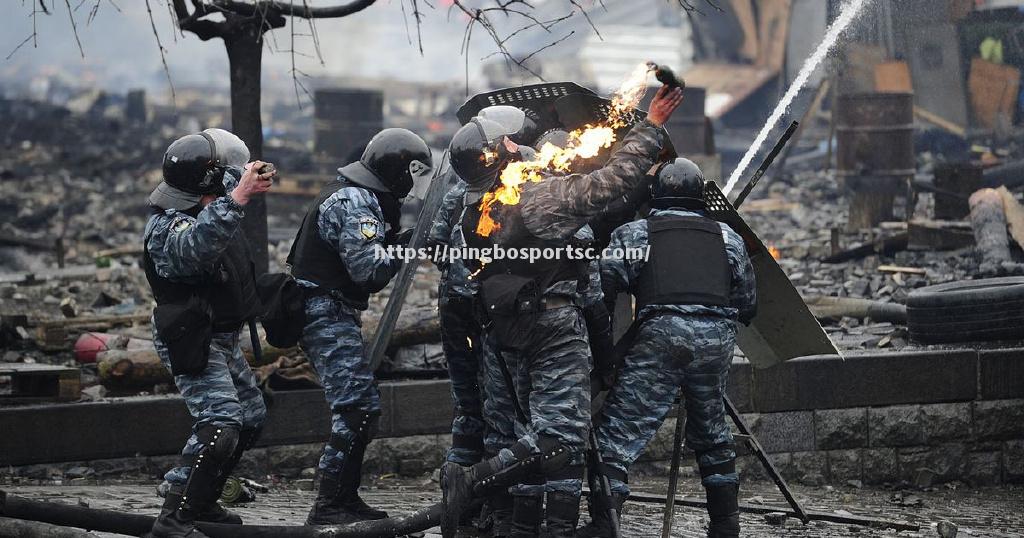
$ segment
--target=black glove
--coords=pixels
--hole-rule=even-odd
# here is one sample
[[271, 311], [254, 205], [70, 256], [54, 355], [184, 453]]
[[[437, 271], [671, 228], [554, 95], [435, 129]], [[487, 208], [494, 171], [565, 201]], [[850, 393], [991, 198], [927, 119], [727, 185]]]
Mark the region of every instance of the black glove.
[[388, 236], [385, 239], [386, 243], [406, 248], [411, 240], [414, 230], [412, 229], [405, 229], [407, 230], [389, 232]]

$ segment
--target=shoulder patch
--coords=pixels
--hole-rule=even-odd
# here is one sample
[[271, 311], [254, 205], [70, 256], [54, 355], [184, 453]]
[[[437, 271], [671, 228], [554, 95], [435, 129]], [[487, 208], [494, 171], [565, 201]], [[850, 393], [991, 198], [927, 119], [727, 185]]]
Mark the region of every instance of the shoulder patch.
[[375, 218], [369, 217], [362, 217], [359, 221], [359, 226], [360, 232], [365, 239], [370, 240], [377, 236], [379, 229], [379, 223]]
[[177, 217], [171, 224], [170, 228], [172, 232], [178, 233], [182, 232], [189, 228], [192, 224], [192, 220], [186, 217]]

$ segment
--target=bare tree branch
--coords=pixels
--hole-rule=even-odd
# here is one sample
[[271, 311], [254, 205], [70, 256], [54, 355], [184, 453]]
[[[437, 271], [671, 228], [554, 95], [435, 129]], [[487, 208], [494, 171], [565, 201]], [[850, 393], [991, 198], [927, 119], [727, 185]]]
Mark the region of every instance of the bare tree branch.
[[85, 56], [77, 30], [77, 26], [75, 21], [73, 12], [72, 8], [70, 4], [70, 0], [64, 0], [69, 14], [69, 17], [75, 39], [82, 58], [86, 57]]
[[347, 16], [362, 10], [374, 4], [377, 0], [353, 0], [346, 4], [327, 7], [313, 7], [304, 2], [300, 5], [270, 0], [262, 0], [258, 2], [246, 2], [238, 0], [211, 0], [209, 5], [216, 9], [244, 16], [253, 16], [262, 11], [272, 9], [282, 15], [305, 18], [338, 18]]
[[223, 37], [225, 29], [225, 23], [201, 19], [210, 13], [208, 5], [199, 0], [193, 0], [193, 12], [190, 14], [184, 0], [173, 0], [174, 12], [178, 23], [178, 27], [183, 31], [188, 31], [194, 33], [199, 39], [204, 41], [219, 37]]
[[171, 91], [172, 103], [176, 105], [176, 97], [173, 83], [166, 60], [165, 54], [165, 50], [161, 42], [154, 20], [152, 10], [150, 4], [150, 0], [145, 0], [145, 3], [152, 29], [154, 35], [157, 43], [166, 77]]

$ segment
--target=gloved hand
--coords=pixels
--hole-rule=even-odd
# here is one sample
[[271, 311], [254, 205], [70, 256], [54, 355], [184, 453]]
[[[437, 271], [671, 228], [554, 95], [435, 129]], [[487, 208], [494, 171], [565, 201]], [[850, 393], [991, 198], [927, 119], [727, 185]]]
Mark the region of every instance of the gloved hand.
[[412, 228], [391, 233], [385, 239], [387, 244], [403, 247], [407, 247], [411, 239], [414, 231]]

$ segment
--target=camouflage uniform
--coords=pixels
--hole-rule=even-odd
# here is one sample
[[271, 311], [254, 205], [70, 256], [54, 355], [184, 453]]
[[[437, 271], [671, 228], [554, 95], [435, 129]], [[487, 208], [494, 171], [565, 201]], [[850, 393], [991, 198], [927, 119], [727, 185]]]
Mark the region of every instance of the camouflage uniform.
[[[240, 429], [243, 437], [255, 438], [266, 417], [266, 407], [254, 376], [239, 347], [240, 330], [229, 332], [215, 332], [211, 343], [208, 366], [198, 375], [176, 375], [174, 380], [194, 420], [193, 431], [182, 452], [187, 462], [193, 460], [205, 447], [196, 434], [204, 426], [225, 426]], [[215, 270], [217, 262], [231, 241], [244, 240], [240, 230], [244, 210], [229, 197], [225, 196], [213, 201], [194, 217], [182, 211], [170, 210], [155, 214], [149, 220], [144, 231], [146, 249], [158, 274], [164, 278], [178, 282], [199, 284]], [[191, 466], [178, 466], [167, 472], [164, 479], [174, 485], [184, 485], [190, 473]], [[163, 364], [170, 370], [170, 359], [166, 347], [154, 329], [154, 345]], [[225, 184], [229, 191], [235, 184], [235, 179], [226, 173]]]
[[[516, 425], [515, 408], [497, 356], [497, 342], [491, 337], [485, 340], [482, 363], [482, 375], [485, 397], [484, 404], [484, 418], [487, 425], [485, 448], [487, 454], [495, 456], [501, 449], [511, 447], [518, 437], [524, 434], [523, 425]], [[601, 302], [603, 298], [598, 260], [594, 259], [588, 263], [585, 289], [579, 290], [575, 281], [568, 281], [557, 283], [548, 289], [548, 293], [568, 296], [583, 309]], [[517, 364], [517, 370], [511, 373], [515, 381], [520, 402], [528, 400], [531, 383], [527, 361], [515, 356], [516, 352], [507, 349], [502, 355], [510, 369]], [[518, 494], [535, 494], [541, 491], [563, 491], [577, 494], [582, 483], [574, 479], [546, 481], [543, 488], [538, 485], [517, 487], [512, 490]], [[594, 236], [590, 226], [584, 226], [575, 234], [575, 238], [582, 241], [594, 241]], [[583, 465], [585, 461], [583, 453], [577, 453], [571, 461], [570, 465]], [[593, 367], [588, 354], [588, 371]]]
[[[685, 443], [697, 453], [698, 466], [705, 471], [735, 460], [732, 435], [727, 424], [723, 399], [735, 342], [736, 320], [754, 309], [756, 304], [754, 273], [741, 238], [729, 226], [720, 223], [725, 241], [726, 253], [732, 273], [729, 307], [690, 305], [647, 305], [637, 314], [642, 323], [625, 358], [615, 384], [607, 398], [598, 423], [597, 436], [599, 449], [606, 464], [625, 473], [651, 440], [667, 414], [678, 392], [682, 387], [687, 414]], [[627, 260], [623, 258], [604, 258], [601, 263], [601, 276], [605, 292], [634, 291], [644, 260]], [[622, 225], [613, 233], [609, 249], [646, 247], [648, 243], [647, 219]], [[705, 486], [739, 482], [735, 472], [711, 473], [701, 480]], [[678, 209], [652, 210], [651, 216], [693, 216], [699, 213]], [[611, 482], [614, 493], [629, 494], [628, 485], [614, 478]]]
[[[568, 299], [569, 306], [518, 315], [514, 319], [512, 332], [517, 332], [516, 336], [498, 342], [515, 379], [520, 402], [528, 402], [529, 423], [519, 435], [519, 443], [528, 446], [534, 455], [544, 452], [538, 444], [540, 437], [553, 438], [571, 453], [573, 462], [582, 462], [590, 420], [589, 380], [591, 357], [587, 332], [581, 311], [576, 280], [562, 280], [546, 290], [543, 297]], [[516, 205], [496, 205], [492, 212], [501, 227], [493, 233], [491, 240], [494, 244], [506, 246], [525, 230], [535, 238], [565, 245], [590, 219], [603, 211], [608, 204], [636, 186], [654, 163], [662, 145], [663, 130], [648, 122], [642, 122], [633, 128], [605, 167], [587, 174], [572, 174], [523, 184], [520, 203]], [[550, 482], [548, 488], [579, 494], [583, 479], [574, 477]], [[503, 461], [510, 462], [515, 457], [507, 448], [498, 454]]]
[[[314, 294], [306, 299], [305, 310], [307, 323], [299, 343], [319, 376], [332, 411], [332, 434], [319, 463], [319, 469], [332, 473], [340, 473], [347, 454], [340, 447], [352, 445], [358, 435], [372, 436], [372, 432], [358, 430], [351, 417], [360, 414], [364, 424], [381, 413], [379, 393], [369, 359], [365, 353], [360, 329], [362, 304], [354, 304], [335, 294]], [[384, 253], [384, 216], [376, 197], [371, 191], [357, 186], [343, 186], [320, 204], [317, 215], [319, 236], [338, 253], [353, 282], [360, 286], [367, 283], [377, 274], [384, 274], [388, 280], [397, 272], [401, 261]], [[308, 288], [316, 288], [314, 283], [298, 279], [299, 284]]]
[[[464, 261], [439, 255], [433, 259], [442, 273], [439, 290], [439, 314], [441, 325], [442, 345], [448, 368], [455, 411], [452, 426], [452, 445], [445, 460], [467, 466], [481, 460], [484, 448], [484, 428], [480, 375], [481, 331], [474, 308], [474, 298], [476, 283], [469, 278], [469, 271]], [[454, 184], [444, 197], [428, 234], [428, 243], [444, 254], [444, 246], [459, 248], [465, 245], [461, 229], [457, 224], [461, 218], [466, 184], [450, 170]]]

